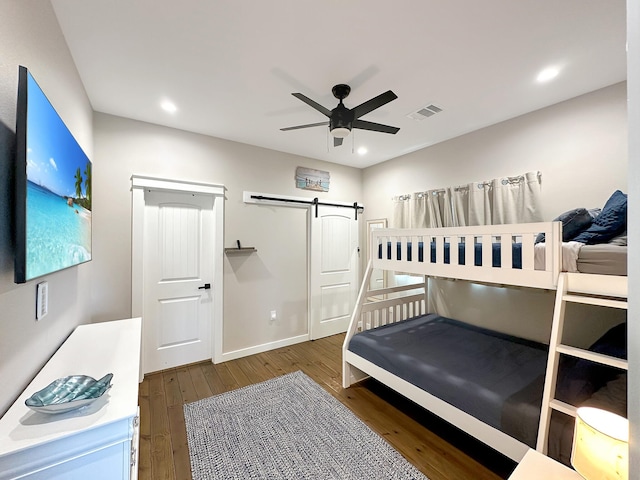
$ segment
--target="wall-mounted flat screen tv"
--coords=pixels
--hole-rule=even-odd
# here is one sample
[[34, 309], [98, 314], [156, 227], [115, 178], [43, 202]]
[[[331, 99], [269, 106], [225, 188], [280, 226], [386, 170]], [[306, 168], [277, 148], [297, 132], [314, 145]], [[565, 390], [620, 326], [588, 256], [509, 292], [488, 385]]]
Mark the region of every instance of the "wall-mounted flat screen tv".
[[15, 283], [21, 283], [86, 262], [91, 260], [91, 202], [92, 164], [26, 67], [19, 67], [19, 75], [16, 135], [15, 210]]

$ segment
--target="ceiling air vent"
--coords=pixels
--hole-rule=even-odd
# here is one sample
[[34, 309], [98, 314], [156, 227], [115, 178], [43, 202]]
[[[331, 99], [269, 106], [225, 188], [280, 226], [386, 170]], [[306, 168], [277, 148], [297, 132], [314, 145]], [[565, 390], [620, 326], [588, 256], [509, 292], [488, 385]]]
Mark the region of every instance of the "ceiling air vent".
[[430, 104], [424, 107], [423, 107], [418, 110], [407, 115], [407, 117], [416, 120], [423, 120], [436, 114], [442, 111], [441, 108], [433, 104]]

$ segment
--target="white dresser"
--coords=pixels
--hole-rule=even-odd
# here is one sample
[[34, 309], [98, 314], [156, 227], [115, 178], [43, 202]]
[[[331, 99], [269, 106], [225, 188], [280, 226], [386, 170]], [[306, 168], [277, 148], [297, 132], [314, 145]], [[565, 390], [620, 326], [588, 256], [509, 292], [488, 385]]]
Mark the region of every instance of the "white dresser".
[[[140, 373], [141, 318], [130, 319], [78, 326], [8, 411], [0, 420], [0, 480], [19, 478], [31, 479], [64, 480], [86, 479], [97, 480], [137, 479], [138, 421], [138, 389]], [[113, 373], [112, 386], [101, 398], [81, 409], [53, 415], [34, 412], [25, 406], [25, 400], [58, 378], [70, 375], [87, 375], [98, 379], [108, 373]]]

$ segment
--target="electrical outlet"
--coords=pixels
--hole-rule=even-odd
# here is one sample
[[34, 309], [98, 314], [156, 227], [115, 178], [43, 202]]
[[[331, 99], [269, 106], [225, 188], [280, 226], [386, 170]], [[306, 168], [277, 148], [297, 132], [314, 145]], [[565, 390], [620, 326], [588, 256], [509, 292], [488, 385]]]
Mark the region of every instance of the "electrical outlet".
[[271, 322], [275, 322], [277, 319], [277, 314], [276, 310], [272, 310], [270, 313], [270, 320]]
[[48, 312], [48, 282], [44, 281], [36, 285], [36, 320], [39, 320], [46, 316]]

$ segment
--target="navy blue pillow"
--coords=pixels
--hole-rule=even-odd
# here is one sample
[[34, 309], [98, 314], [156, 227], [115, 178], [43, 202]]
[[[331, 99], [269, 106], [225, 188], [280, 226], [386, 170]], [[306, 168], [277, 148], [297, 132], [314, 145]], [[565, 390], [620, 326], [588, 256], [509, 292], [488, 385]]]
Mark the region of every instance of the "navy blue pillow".
[[574, 241], [586, 244], [592, 244], [605, 243], [621, 233], [627, 228], [627, 195], [618, 190], [611, 195], [607, 201], [601, 212], [593, 221], [591, 226], [574, 238]]
[[[576, 236], [588, 228], [593, 223], [593, 218], [590, 212], [584, 208], [577, 208], [572, 210], [565, 212], [552, 221], [562, 221], [562, 241], [567, 242], [571, 240]], [[540, 233], [537, 237], [535, 243], [545, 242], [545, 237], [544, 233]]]

